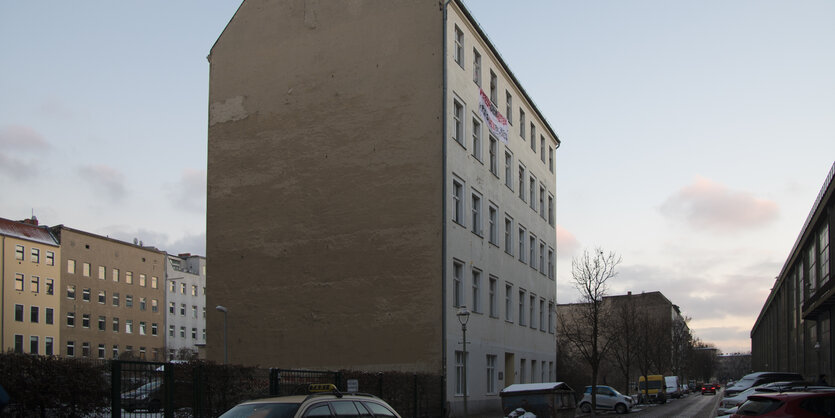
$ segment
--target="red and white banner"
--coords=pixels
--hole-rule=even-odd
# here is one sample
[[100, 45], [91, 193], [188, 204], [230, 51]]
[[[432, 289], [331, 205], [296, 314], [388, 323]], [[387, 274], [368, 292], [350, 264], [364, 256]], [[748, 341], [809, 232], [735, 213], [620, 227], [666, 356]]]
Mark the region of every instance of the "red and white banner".
[[484, 91], [480, 89], [479, 112], [485, 120], [489, 130], [492, 135], [507, 145], [508, 142], [508, 121], [497, 109], [487, 96]]

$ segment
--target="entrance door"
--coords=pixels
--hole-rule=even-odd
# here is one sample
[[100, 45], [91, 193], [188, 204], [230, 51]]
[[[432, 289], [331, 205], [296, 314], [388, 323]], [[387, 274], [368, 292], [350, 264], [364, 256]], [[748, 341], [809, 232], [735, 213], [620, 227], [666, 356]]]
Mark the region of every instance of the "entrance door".
[[504, 381], [504, 387], [507, 387], [515, 383], [515, 361], [513, 353], [505, 353]]

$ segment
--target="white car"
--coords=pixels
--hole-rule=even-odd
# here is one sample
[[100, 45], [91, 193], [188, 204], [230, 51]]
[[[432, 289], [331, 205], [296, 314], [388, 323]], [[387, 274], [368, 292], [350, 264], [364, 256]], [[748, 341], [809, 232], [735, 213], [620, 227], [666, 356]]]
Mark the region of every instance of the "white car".
[[[596, 401], [597, 409], [609, 410], [613, 410], [620, 414], [628, 413], [632, 408], [635, 403], [631, 397], [622, 394], [610, 386], [596, 385], [597, 392]], [[592, 409], [592, 401], [591, 394], [592, 386], [587, 386], [584, 391], [584, 395], [579, 405], [582, 412], [586, 413], [590, 413]]]

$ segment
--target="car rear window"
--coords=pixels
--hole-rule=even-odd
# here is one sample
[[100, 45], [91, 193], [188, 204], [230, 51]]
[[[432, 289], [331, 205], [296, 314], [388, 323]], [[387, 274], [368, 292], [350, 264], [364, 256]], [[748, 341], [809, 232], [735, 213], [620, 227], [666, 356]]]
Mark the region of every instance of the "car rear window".
[[800, 407], [805, 410], [813, 413], [825, 416], [835, 416], [835, 394], [832, 395], [820, 396], [808, 399], [802, 401]]
[[300, 405], [299, 403], [251, 403], [236, 406], [223, 414], [218, 418], [293, 418]]
[[784, 402], [778, 400], [769, 398], [749, 397], [738, 409], [736, 413], [743, 416], [755, 416], [764, 414], [778, 409]]
[[367, 409], [373, 413], [375, 417], [395, 417], [394, 413], [393, 413], [384, 406], [374, 402], [361, 402]]

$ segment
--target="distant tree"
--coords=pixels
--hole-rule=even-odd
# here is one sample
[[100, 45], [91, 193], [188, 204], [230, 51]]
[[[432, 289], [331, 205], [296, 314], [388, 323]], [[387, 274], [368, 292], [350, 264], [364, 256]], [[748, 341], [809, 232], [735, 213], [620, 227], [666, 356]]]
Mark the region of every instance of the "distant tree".
[[612, 252], [604, 254], [603, 250], [596, 248], [593, 254], [587, 250], [580, 256], [572, 259], [572, 282], [580, 294], [578, 304], [574, 305], [567, 312], [570, 318], [563, 318], [559, 321], [560, 327], [560, 336], [568, 342], [570, 349], [574, 352], [590, 366], [591, 372], [592, 400], [592, 416], [596, 408], [596, 392], [597, 380], [601, 362], [608, 351], [613, 340], [605, 337], [604, 332], [608, 329], [603, 326], [609, 319], [609, 313], [604, 304], [604, 297], [607, 293], [607, 281], [616, 276], [616, 267], [621, 261], [621, 257]]
[[691, 319], [690, 317], [676, 318], [672, 323], [671, 350], [671, 369], [674, 376], [683, 376], [685, 372], [687, 364], [687, 358], [691, 351], [693, 340], [692, 334], [687, 324]]
[[[638, 318], [634, 341], [635, 349], [635, 362], [638, 369], [645, 382], [649, 382], [648, 376], [651, 374], [660, 374], [665, 370], [669, 363], [669, 336], [665, 335], [666, 331], [662, 325], [662, 319], [648, 309], [642, 307], [636, 311]], [[641, 399], [647, 402], [649, 394], [649, 384], [645, 384], [642, 393]], [[665, 399], [662, 395], [661, 399]]]
[[717, 366], [719, 350], [712, 344], [703, 342], [697, 338], [694, 342], [690, 359], [690, 367], [695, 377], [700, 380], [707, 382], [714, 379]]
[[612, 339], [611, 356], [614, 360], [614, 364], [622, 375], [624, 384], [622, 388], [623, 393], [630, 394], [630, 385], [632, 373], [635, 366], [635, 343], [636, 331], [638, 327], [638, 308], [632, 295], [628, 295], [614, 307], [614, 315], [610, 322], [611, 330], [609, 333]]

